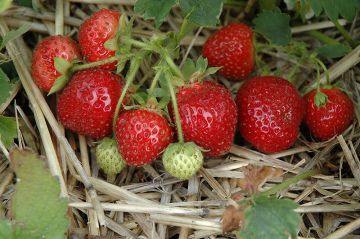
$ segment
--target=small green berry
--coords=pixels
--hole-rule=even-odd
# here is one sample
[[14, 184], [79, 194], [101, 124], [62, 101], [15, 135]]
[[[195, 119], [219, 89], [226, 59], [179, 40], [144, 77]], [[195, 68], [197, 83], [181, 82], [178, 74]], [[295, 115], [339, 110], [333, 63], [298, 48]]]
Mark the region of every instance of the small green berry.
[[108, 175], [114, 175], [119, 173], [126, 165], [126, 163], [122, 158], [118, 150], [117, 144], [115, 140], [110, 138], [105, 138], [97, 145], [96, 150], [96, 160], [99, 167]]
[[195, 143], [191, 142], [187, 142], [182, 144], [180, 143], [174, 143], [169, 145], [165, 151], [162, 157], [163, 164], [167, 172], [173, 176], [180, 179], [188, 179], [192, 177], [201, 167], [203, 163], [203, 155], [199, 147]]

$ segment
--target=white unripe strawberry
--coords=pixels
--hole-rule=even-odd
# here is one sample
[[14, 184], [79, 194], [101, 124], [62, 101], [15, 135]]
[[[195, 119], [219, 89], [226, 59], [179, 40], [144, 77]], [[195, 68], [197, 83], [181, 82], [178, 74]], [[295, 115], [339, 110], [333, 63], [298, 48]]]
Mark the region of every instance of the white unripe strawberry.
[[118, 174], [126, 165], [126, 163], [122, 158], [118, 150], [118, 148], [117, 144], [115, 140], [110, 138], [105, 138], [97, 145], [96, 150], [96, 160], [98, 165], [106, 174], [110, 176]]
[[188, 179], [192, 177], [201, 167], [203, 163], [203, 155], [199, 147], [195, 143], [191, 142], [187, 142], [182, 144], [180, 143], [174, 143], [169, 145], [163, 154], [162, 159], [165, 170], [171, 175], [177, 178], [182, 179]]

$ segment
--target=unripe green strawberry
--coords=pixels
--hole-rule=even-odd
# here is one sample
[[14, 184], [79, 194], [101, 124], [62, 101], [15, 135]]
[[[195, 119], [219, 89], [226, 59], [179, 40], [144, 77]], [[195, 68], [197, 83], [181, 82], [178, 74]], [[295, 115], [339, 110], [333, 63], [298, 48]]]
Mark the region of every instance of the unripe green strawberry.
[[114, 175], [119, 173], [126, 165], [126, 163], [122, 158], [118, 150], [117, 144], [115, 140], [110, 138], [104, 138], [96, 148], [96, 160], [99, 167], [108, 175]]
[[192, 177], [201, 167], [203, 163], [203, 155], [199, 147], [195, 143], [191, 142], [187, 142], [182, 144], [180, 143], [174, 143], [169, 145], [163, 154], [162, 159], [165, 170], [171, 175], [177, 178], [182, 179], [188, 179]]

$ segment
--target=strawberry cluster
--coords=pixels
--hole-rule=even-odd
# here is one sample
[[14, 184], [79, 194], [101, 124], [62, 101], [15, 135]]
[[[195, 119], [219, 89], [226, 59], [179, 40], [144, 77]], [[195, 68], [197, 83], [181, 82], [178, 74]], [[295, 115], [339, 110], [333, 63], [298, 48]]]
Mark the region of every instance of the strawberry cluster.
[[[231, 80], [245, 80], [234, 99], [230, 91], [222, 85], [210, 80], [204, 80], [208, 75], [207, 65], [195, 69], [181, 85], [176, 81], [180, 78], [186, 78], [172, 62], [171, 54], [165, 55], [163, 60], [159, 64], [145, 104], [133, 106], [131, 96], [137, 99], [136, 89], [127, 93], [141, 61], [134, 57], [125, 81], [119, 74], [112, 72], [122, 64], [123, 56], [110, 46], [116, 43], [119, 31], [121, 13], [111, 10], [103, 9], [93, 15], [81, 25], [78, 36], [79, 46], [74, 40], [64, 36], [51, 36], [40, 42], [34, 52], [32, 64], [32, 75], [35, 82], [43, 91], [48, 92], [62, 84], [66, 86], [62, 89], [58, 99], [57, 111], [60, 122], [67, 128], [79, 134], [88, 136], [98, 140], [103, 139], [96, 149], [97, 163], [107, 174], [116, 174], [127, 164], [133, 166], [140, 166], [151, 163], [163, 153], [164, 168], [171, 174], [182, 179], [189, 179], [201, 167], [204, 155], [208, 157], [218, 157], [227, 153], [232, 145], [237, 126], [242, 137], [260, 151], [267, 153], [277, 152], [291, 147], [298, 138], [300, 126], [305, 116], [305, 123], [316, 138], [326, 140], [343, 131], [351, 124], [353, 115], [353, 106], [348, 96], [336, 89], [321, 91], [329, 97], [328, 102], [321, 107], [316, 106], [314, 100], [317, 91], [310, 92], [303, 98], [295, 87], [287, 80], [273, 76], [259, 76], [248, 79], [254, 67], [253, 31], [244, 24], [231, 24], [222, 28], [209, 38], [203, 47], [203, 63], [220, 68], [219, 74]], [[152, 95], [159, 78], [166, 82], [164, 95], [171, 97], [172, 102], [161, 108], [156, 96]], [[134, 40], [128, 40], [126, 44], [131, 44], [149, 51], [156, 48]], [[69, 77], [70, 83], [58, 83], [61, 77]], [[174, 134], [178, 137], [180, 143], [174, 143]], [[166, 41], [155, 39], [159, 45]], [[157, 51], [164, 55], [164, 47]], [[114, 134], [114, 139], [104, 137]], [[169, 74], [170, 69], [176, 77]]]

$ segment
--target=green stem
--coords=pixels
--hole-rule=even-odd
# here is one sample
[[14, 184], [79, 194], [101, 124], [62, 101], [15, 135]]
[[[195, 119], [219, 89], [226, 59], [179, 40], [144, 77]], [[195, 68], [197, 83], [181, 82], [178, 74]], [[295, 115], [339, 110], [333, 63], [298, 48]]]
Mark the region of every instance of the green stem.
[[289, 186], [298, 182], [304, 179], [315, 175], [319, 173], [317, 170], [310, 170], [312, 171], [308, 171], [302, 174], [300, 174], [296, 176], [286, 180], [280, 184], [277, 185], [268, 190], [257, 194], [257, 196], [270, 196], [279, 192], [283, 190], [288, 188]]
[[133, 38], [123, 37], [125, 38], [120, 38], [120, 41], [124, 43], [130, 44], [138, 48], [149, 50], [151, 50], [149, 45], [146, 43], [136, 40], [132, 39]]
[[340, 24], [338, 20], [337, 20], [333, 22], [338, 30], [342, 35], [345, 39], [350, 45], [352, 48], [356, 47], [356, 43], [352, 38], [351, 36], [345, 28]]
[[[329, 85], [330, 82], [330, 78], [327, 68], [323, 62], [316, 57], [313, 58], [313, 59], [317, 65], [321, 67], [323, 69], [326, 79], [326, 80]], [[320, 83], [320, 76], [316, 77], [319, 79], [317, 79]]]
[[176, 97], [172, 83], [170, 78], [171, 78], [170, 74], [166, 74], [166, 78], [170, 94], [174, 112], [175, 116], [176, 125], [178, 134], [178, 139], [179, 143], [183, 144], [184, 142], [183, 134], [182, 132], [182, 128], [179, 111], [178, 108]]
[[190, 32], [194, 29], [195, 25], [190, 22], [189, 22], [187, 18], [184, 18], [184, 19], [181, 26], [180, 30], [176, 35], [177, 44], [178, 42], [179, 44], [181, 40]]
[[117, 56], [113, 56], [104, 60], [89, 63], [83, 64], [75, 65], [69, 70], [72, 72], [73, 72], [86, 69], [95, 67], [100, 66], [105, 64], [114, 62], [114, 61], [118, 60], [118, 58]]
[[127, 91], [134, 80], [137, 72], [140, 66], [141, 60], [142, 62], [143, 57], [138, 55], [139, 56], [135, 56], [135, 57], [131, 62], [129, 71], [126, 76], [126, 82], [124, 87], [122, 91], [115, 110], [113, 121], [113, 127], [114, 129], [116, 125], [116, 121], [118, 117], [119, 112], [121, 108], [121, 106], [127, 92]]
[[320, 32], [321, 31], [311, 30], [313, 31], [309, 31], [308, 34], [313, 37], [326, 44], [339, 44], [339, 42]]
[[162, 50], [162, 55], [170, 68], [174, 74], [178, 77], [182, 79], [184, 79], [184, 77], [182, 73], [178, 67], [171, 58], [166, 50], [164, 50], [163, 52]]
[[156, 87], [161, 75], [163, 72], [164, 71], [160, 70], [158, 71], [157, 71], [151, 83], [150, 87], [148, 91], [148, 100], [152, 97], [154, 92], [155, 88]]

